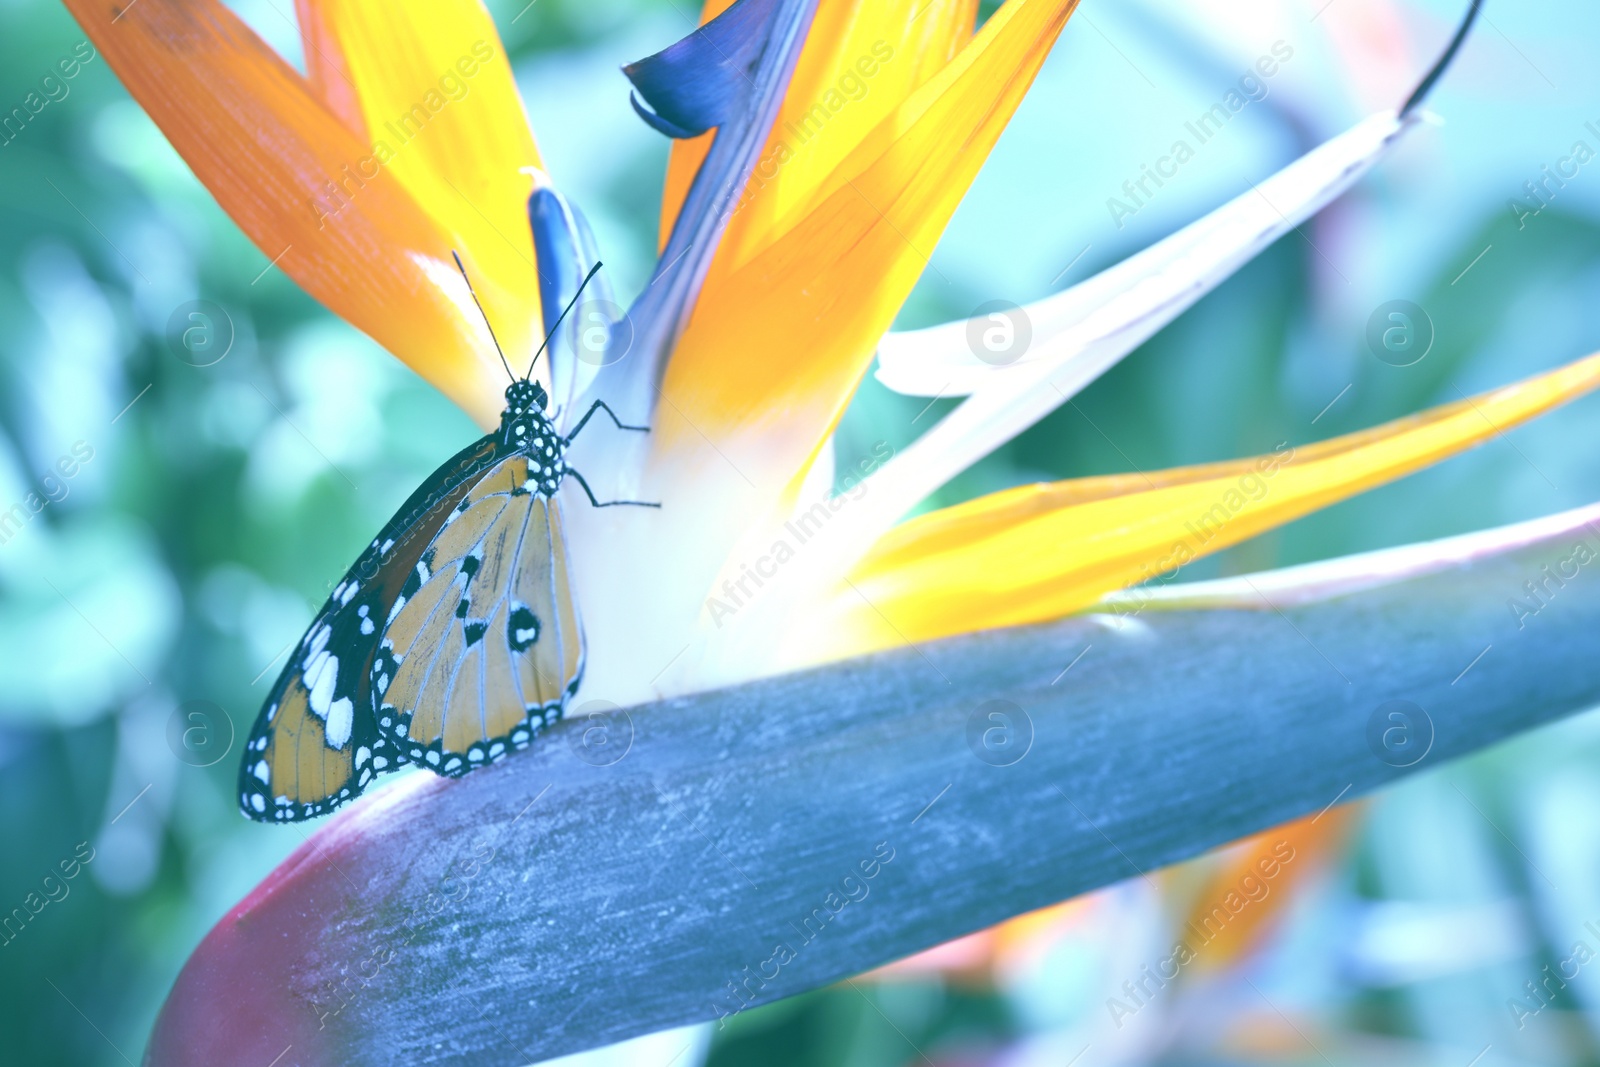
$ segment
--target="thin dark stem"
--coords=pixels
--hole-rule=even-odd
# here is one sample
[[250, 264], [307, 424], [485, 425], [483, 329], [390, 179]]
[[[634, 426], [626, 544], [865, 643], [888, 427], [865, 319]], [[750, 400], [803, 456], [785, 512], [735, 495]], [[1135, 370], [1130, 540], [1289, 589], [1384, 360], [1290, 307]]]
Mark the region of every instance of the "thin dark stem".
[[1401, 107], [1399, 115], [1402, 119], [1421, 104], [1452, 63], [1463, 44], [1482, 7], [1483, 0], [1472, 0], [1468, 13], [1445, 51]]

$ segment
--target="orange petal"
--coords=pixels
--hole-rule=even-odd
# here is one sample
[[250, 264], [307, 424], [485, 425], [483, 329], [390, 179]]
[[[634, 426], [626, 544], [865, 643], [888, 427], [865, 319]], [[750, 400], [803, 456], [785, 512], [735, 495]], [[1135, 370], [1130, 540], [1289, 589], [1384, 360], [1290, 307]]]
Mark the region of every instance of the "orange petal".
[[314, 85], [337, 114], [345, 115], [351, 93], [361, 121], [351, 127], [387, 159], [383, 166], [456, 240], [500, 338], [515, 366], [526, 363], [541, 336], [537, 274], [526, 205], [533, 180], [526, 170], [542, 166], [506, 55], [493, 23], [479, 0], [442, 0], [386, 5], [359, 0], [298, 0], [307, 62]]
[[[731, 220], [717, 259], [721, 270], [731, 269], [770, 240], [777, 222], [800, 206], [857, 144], [918, 87], [939, 71], [972, 36], [978, 0], [825, 0], [819, 7], [781, 109], [736, 216]], [[674, 146], [663, 203], [662, 244], [711, 139], [709, 134]], [[722, 0], [709, 0], [704, 18], [713, 17], [728, 5]]]
[[895, 529], [859, 564], [834, 600], [834, 613], [815, 638], [833, 654], [897, 645], [961, 632], [1045, 620], [1088, 607], [1104, 594], [1173, 571], [1188, 562], [1455, 454], [1600, 385], [1599, 353], [1544, 375], [1366, 431], [1299, 448], [1283, 445], [1275, 453], [1253, 459], [1159, 472], [1026, 486], [918, 517]]
[[[214, 0], [67, 0], [67, 5], [126, 86], [221, 205], [265, 255], [313, 296], [419, 371], [483, 422], [496, 418], [504, 374], [449, 259], [454, 239], [421, 209], [391, 171], [372, 162], [371, 150], [313, 95], [307, 83], [224, 6]], [[343, 189], [337, 201], [327, 190]]]
[[1237, 962], [1258, 946], [1292, 901], [1294, 893], [1341, 846], [1352, 818], [1360, 808], [1360, 803], [1341, 806], [1281, 826], [1236, 844], [1210, 859], [1195, 862], [1211, 868], [1176, 936], [1193, 951], [1195, 973], [1221, 968]]
[[737, 454], [729, 458], [757, 484], [787, 483], [829, 431], [849, 399], [874, 350], [927, 263], [927, 256], [1023, 96], [1077, 0], [1010, 0], [957, 56], [883, 118], [810, 197], [816, 206], [752, 259], [728, 273], [714, 267], [666, 373], [662, 449], [680, 442], [693, 449], [702, 434]]
[[335, 30], [325, 19], [319, 6], [308, 0], [296, 0], [296, 13], [300, 30], [308, 83], [312, 92], [361, 141], [369, 143], [370, 139], [356, 86], [344, 56], [339, 47]]

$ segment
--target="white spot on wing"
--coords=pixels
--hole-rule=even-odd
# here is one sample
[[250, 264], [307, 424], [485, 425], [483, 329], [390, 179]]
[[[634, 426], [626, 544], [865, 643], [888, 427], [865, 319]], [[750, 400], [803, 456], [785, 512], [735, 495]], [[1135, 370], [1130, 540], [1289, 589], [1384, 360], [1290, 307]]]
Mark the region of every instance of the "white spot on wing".
[[306, 676], [307, 686], [310, 691], [309, 702], [310, 710], [320, 718], [327, 720], [338, 676], [339, 666], [337, 657], [321, 652]]
[[336, 749], [342, 749], [350, 740], [353, 724], [353, 702], [348, 698], [341, 698], [329, 707], [326, 719], [326, 735], [329, 745]]
[[311, 633], [308, 645], [308, 656], [314, 657], [325, 649], [331, 635], [331, 625], [324, 624]]

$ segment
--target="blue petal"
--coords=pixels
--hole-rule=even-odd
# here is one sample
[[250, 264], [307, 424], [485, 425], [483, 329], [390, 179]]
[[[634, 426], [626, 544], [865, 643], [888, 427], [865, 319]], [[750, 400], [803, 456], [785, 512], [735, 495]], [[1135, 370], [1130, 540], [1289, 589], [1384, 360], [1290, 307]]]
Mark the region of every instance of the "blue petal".
[[770, 133], [813, 19], [819, 0], [738, 0], [726, 12], [676, 44], [627, 68], [644, 106], [634, 104], [652, 125], [675, 137], [716, 128], [716, 136], [690, 188], [650, 282], [613, 331], [613, 351], [620, 347], [615, 339], [625, 329], [631, 342], [626, 352], [600, 369], [586, 397], [603, 398], [636, 423], [650, 422], [668, 358], [688, 320], [722, 234]]
[[[538, 269], [544, 333], [548, 335], [591, 267], [599, 260], [595, 240], [582, 213], [553, 188], [536, 188], [528, 200], [528, 212]], [[595, 364], [578, 359], [577, 331], [588, 326], [580, 317], [570, 316], [562, 329], [551, 338], [548, 348], [553, 403], [563, 411], [570, 411], [577, 397], [594, 377]], [[590, 282], [583, 299], [584, 308], [618, 309], [604, 271]]]
[[781, 0], [738, 0], [719, 16], [664, 50], [622, 68], [638, 92], [633, 101], [635, 109], [653, 127], [673, 138], [693, 137], [724, 124], [753, 89], [752, 75], [767, 45], [769, 29]]
[[687, 139], [700, 135], [704, 130], [692, 131], [673, 124], [648, 108], [636, 92], [630, 94], [630, 101], [635, 111], [646, 123], [659, 132], [673, 139]]

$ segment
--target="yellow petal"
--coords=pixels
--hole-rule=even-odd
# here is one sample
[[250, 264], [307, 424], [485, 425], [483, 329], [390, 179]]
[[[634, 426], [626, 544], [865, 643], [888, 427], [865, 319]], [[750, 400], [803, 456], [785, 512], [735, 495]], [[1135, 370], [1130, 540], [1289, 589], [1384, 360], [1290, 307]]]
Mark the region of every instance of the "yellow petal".
[[541, 335], [537, 275], [526, 206], [533, 180], [526, 170], [542, 166], [505, 52], [493, 23], [479, 0], [435, 0], [389, 5], [362, 0], [299, 0], [304, 47], [313, 84], [341, 115], [352, 92], [366, 139], [385, 169], [455, 238], [500, 338], [515, 365], [525, 365]]
[[1042, 621], [1087, 607], [1108, 592], [1139, 583], [1341, 500], [1438, 462], [1600, 385], [1600, 353], [1541, 376], [1356, 434], [1298, 448], [1286, 445], [1265, 456], [1229, 463], [1022, 487], [915, 518], [892, 531], [863, 559], [834, 598], [832, 615], [815, 639], [832, 653], [862, 651], [981, 629]]
[[733, 270], [770, 243], [787, 221], [809, 206], [826, 180], [883, 120], [903, 104], [916, 88], [938, 73], [971, 37], [978, 5], [973, 0], [863, 0], [857, 3], [822, 5], [776, 122], [713, 265], [713, 273]]
[[1009, 0], [958, 55], [883, 118], [810, 195], [813, 206], [769, 246], [729, 273], [713, 269], [666, 373], [662, 451], [680, 442], [693, 450], [702, 434], [737, 454], [729, 458], [757, 484], [787, 482], [830, 430], [859, 381], [872, 353], [920, 275], [933, 246], [1024, 94], [1077, 0]]
[[[774, 126], [717, 256], [717, 269], [729, 270], [770, 241], [779, 220], [793, 213], [862, 139], [917, 88], [940, 70], [972, 36], [978, 0], [831, 0], [820, 4]], [[663, 206], [662, 244], [709, 142], [707, 135], [674, 147]], [[710, 0], [704, 18], [711, 18], [727, 6], [722, 0]]]
[[969, 0], [864, 0], [821, 7], [772, 132], [732, 219], [712, 270], [732, 271], [771, 242], [784, 221], [803, 208], [850, 152], [921, 85], [944, 68], [960, 47], [970, 40], [979, 6]]
[[[307, 82], [216, 0], [67, 0], [67, 5], [126, 86], [221, 205], [263, 253], [314, 297], [417, 369], [481, 421], [495, 418], [504, 376], [450, 263], [453, 238], [434, 222], [385, 167], [369, 178], [348, 179], [345, 171], [370, 155], [370, 149], [312, 94]], [[350, 192], [342, 209], [328, 200], [327, 185], [342, 180]]]

